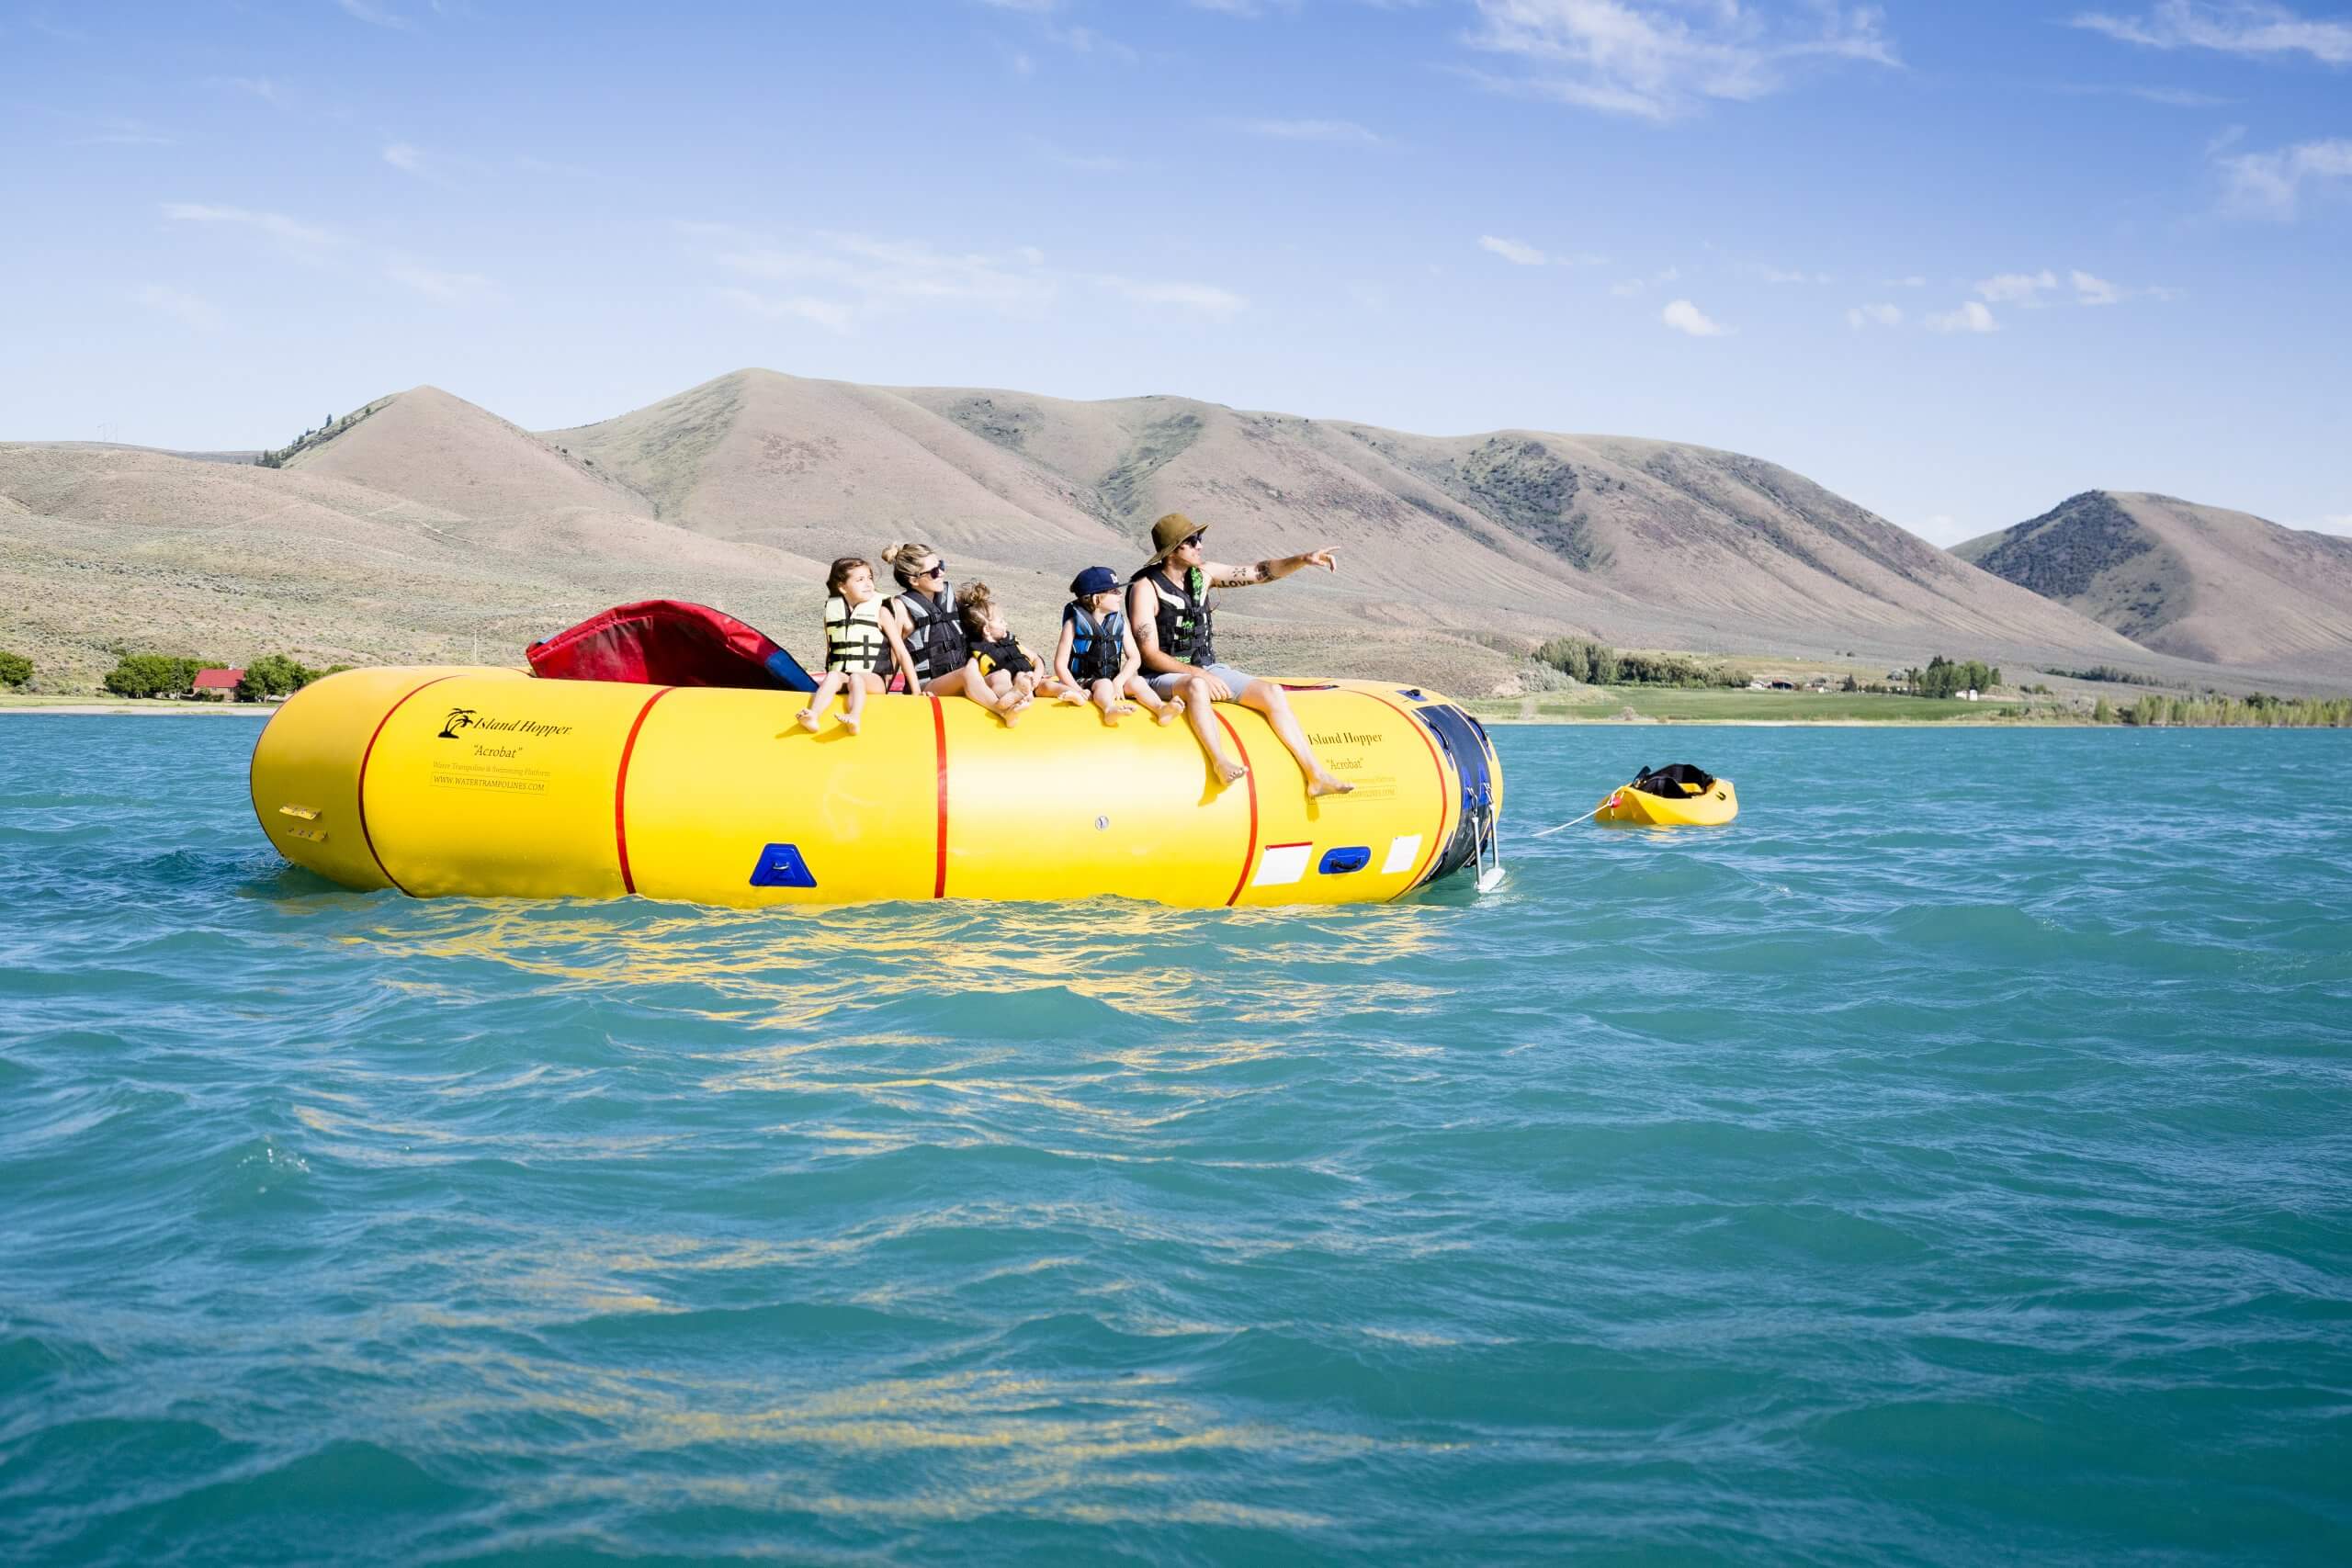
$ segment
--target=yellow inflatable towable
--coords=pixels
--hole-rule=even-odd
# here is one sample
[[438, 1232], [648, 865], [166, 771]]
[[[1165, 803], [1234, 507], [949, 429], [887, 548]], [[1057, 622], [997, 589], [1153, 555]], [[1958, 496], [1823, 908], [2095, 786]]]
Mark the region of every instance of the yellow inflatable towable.
[[1596, 821], [1609, 825], [1654, 827], [1726, 824], [1737, 817], [1738, 802], [1731, 781], [1712, 776], [1690, 764], [1679, 763], [1645, 772], [1629, 784], [1618, 787], [1592, 814]]
[[289, 698], [255, 743], [250, 790], [264, 831], [285, 858], [351, 888], [433, 896], [645, 897], [737, 906], [944, 898], [1046, 900], [1114, 895], [1195, 908], [1388, 900], [1475, 864], [1483, 881], [1500, 874], [1495, 835], [1502, 774], [1483, 728], [1444, 698], [1419, 690], [1358, 682], [1285, 682], [1294, 710], [1325, 763], [1356, 790], [1310, 801], [1292, 758], [1257, 713], [1227, 704], [1214, 710], [1250, 774], [1220, 790], [1183, 724], [1159, 728], [1140, 713], [1112, 728], [1092, 709], [1038, 704], [1012, 729], [965, 698], [874, 696], [855, 737], [829, 718], [814, 735], [793, 722], [806, 696], [791, 692], [533, 678], [514, 670], [371, 667], [323, 678]]

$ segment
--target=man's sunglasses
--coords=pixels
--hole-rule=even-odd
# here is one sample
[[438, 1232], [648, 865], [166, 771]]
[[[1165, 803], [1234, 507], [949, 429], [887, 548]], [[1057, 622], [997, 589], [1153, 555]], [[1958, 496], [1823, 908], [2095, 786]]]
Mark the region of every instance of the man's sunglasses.
[[1204, 532], [1194, 532], [1180, 541], [1179, 547], [1198, 547], [1202, 543], [1204, 536]]

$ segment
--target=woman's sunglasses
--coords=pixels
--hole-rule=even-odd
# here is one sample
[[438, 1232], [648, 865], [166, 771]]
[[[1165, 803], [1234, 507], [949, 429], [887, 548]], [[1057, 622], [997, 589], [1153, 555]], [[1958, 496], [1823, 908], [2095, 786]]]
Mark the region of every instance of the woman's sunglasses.
[[946, 564], [943, 559], [927, 568], [916, 571], [913, 575], [917, 577], [944, 576]]

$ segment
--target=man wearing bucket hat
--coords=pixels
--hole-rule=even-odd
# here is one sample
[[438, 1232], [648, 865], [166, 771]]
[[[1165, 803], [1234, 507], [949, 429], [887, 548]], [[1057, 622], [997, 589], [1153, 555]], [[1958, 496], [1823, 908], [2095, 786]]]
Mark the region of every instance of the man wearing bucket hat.
[[1192, 724], [1221, 782], [1228, 784], [1246, 774], [1247, 767], [1226, 752], [1209, 712], [1211, 702], [1237, 702], [1263, 715], [1302, 771], [1309, 797], [1351, 792], [1354, 786], [1330, 774], [1313, 752], [1280, 685], [1216, 660], [1209, 590], [1266, 583], [1309, 566], [1337, 570], [1330, 548], [1237, 567], [1207, 562], [1202, 546], [1205, 529], [1179, 512], [1159, 518], [1151, 531], [1155, 555], [1129, 580], [1129, 619], [1142, 656], [1144, 674], [1161, 697], [1182, 696]]

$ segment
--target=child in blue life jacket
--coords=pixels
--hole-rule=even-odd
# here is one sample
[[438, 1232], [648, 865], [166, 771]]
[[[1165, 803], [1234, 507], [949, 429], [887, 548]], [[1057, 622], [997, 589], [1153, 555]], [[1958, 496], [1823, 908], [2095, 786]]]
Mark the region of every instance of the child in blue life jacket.
[[865, 695], [885, 691], [885, 660], [911, 680], [914, 667], [894, 617], [883, 615], [884, 602], [875, 585], [871, 566], [861, 558], [840, 558], [833, 562], [827, 579], [828, 598], [822, 614], [827, 649], [823, 672], [808, 704], [796, 716], [800, 727], [813, 733], [820, 728], [820, 716], [837, 693], [848, 693], [842, 727], [854, 735], [859, 731]]
[[1090, 694], [1107, 724], [1135, 711], [1135, 705], [1120, 699], [1129, 697], [1153, 713], [1156, 723], [1165, 726], [1185, 712], [1182, 697], [1162, 698], [1140, 675], [1141, 656], [1122, 606], [1123, 596], [1115, 572], [1100, 566], [1087, 568], [1071, 583], [1072, 601], [1065, 606], [1054, 663], [1056, 675], [1071, 689]]

